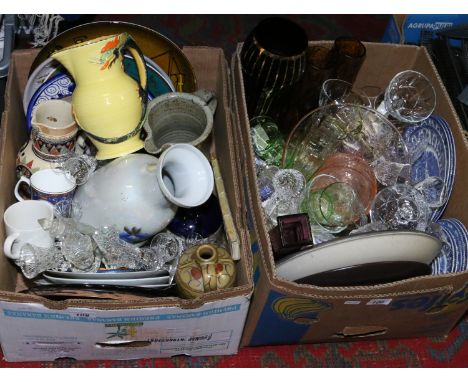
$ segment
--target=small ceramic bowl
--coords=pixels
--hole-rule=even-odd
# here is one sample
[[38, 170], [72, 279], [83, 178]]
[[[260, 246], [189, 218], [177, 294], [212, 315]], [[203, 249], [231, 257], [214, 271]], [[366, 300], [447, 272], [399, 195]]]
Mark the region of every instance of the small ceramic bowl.
[[175, 234], [187, 238], [194, 237], [199, 234], [202, 238], [206, 238], [215, 233], [219, 230], [223, 223], [223, 218], [218, 199], [215, 195], [213, 195], [204, 203], [198, 207], [188, 208], [179, 207], [175, 216], [168, 226], [168, 230]]

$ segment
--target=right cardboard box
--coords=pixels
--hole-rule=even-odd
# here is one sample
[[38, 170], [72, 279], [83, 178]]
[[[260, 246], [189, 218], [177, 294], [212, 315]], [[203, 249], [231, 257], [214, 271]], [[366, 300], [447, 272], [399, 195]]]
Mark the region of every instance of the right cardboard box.
[[[238, 151], [240, 171], [243, 175], [242, 196], [247, 207], [245, 216], [250, 233], [251, 245], [253, 251], [254, 293], [242, 340], [242, 346], [343, 341], [428, 336], [444, 336], [453, 328], [468, 309], [468, 272], [410, 278], [402, 281], [363, 287], [320, 287], [292, 282], [278, 277], [275, 268], [270, 242], [266, 228], [259, 196], [245, 100], [242, 73], [239, 56], [242, 45], [240, 43], [232, 58], [231, 66], [234, 86], [232, 100], [237, 120], [236, 142], [246, 149]], [[456, 148], [456, 170], [454, 187], [443, 217], [456, 218], [468, 226], [468, 212], [466, 194], [468, 187], [468, 144], [462, 133], [462, 127], [441, 80], [425, 48], [413, 46], [376, 43], [366, 43], [367, 52], [365, 61], [356, 80], [356, 86], [375, 85], [384, 88], [395, 74], [403, 70], [412, 69], [425, 74], [434, 86], [437, 98], [437, 105], [434, 113], [444, 118], [450, 126], [454, 136]], [[331, 42], [310, 42], [310, 45], [327, 45]]]

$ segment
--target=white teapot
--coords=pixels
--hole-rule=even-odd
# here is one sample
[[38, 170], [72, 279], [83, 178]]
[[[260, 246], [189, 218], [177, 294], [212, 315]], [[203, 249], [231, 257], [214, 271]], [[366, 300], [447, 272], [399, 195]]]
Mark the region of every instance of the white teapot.
[[175, 144], [164, 150], [159, 159], [149, 154], [130, 154], [116, 159], [97, 170], [86, 183], [77, 189], [74, 199], [81, 207], [82, 214], [79, 222], [97, 227], [114, 225], [118, 227], [121, 239], [134, 244], [142, 244], [147, 240], [166, 227], [173, 218], [178, 206], [189, 208], [203, 204], [212, 194], [214, 184], [213, 173], [209, 162], [202, 152], [190, 144]]

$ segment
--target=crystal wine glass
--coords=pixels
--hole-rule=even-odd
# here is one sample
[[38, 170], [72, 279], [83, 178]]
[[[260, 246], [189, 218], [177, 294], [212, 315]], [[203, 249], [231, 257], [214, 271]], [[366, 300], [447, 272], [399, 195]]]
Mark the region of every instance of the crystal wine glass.
[[435, 108], [436, 98], [435, 90], [428, 78], [419, 72], [411, 70], [407, 70], [399, 73], [393, 77], [385, 91], [384, 101], [379, 106], [377, 110], [384, 115], [390, 115], [399, 121], [407, 123], [414, 123], [422, 121], [430, 116]]

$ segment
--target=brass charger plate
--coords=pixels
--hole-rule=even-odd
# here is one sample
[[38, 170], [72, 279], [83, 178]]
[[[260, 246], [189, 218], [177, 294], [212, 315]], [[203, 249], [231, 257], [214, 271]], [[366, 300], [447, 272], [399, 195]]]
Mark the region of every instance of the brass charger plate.
[[189, 61], [180, 48], [165, 36], [149, 28], [139, 25], [125, 22], [115, 21], [100, 21], [85, 24], [66, 30], [47, 43], [40, 51], [33, 63], [30, 70], [30, 74], [44, 61], [53, 53], [64, 48], [99, 37], [109, 35], [125, 32], [129, 33], [138, 45], [144, 55], [148, 57], [158, 64], [170, 77], [177, 91], [190, 92], [197, 90], [197, 84], [195, 74]]

